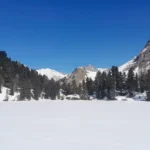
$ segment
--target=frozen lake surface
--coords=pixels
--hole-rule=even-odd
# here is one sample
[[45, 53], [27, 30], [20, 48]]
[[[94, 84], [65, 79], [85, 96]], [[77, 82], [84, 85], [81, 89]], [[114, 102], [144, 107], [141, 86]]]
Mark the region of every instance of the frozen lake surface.
[[133, 102], [113, 101], [109, 102], [105, 101], [61, 101], [42, 101], [34, 102], [36, 101], [18, 102], [0, 102], [0, 149], [3, 150], [150, 150], [150, 103], [146, 102]]

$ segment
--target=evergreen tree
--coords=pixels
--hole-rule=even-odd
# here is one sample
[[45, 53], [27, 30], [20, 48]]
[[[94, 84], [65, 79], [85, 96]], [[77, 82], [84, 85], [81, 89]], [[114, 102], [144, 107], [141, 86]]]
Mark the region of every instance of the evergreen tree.
[[32, 95], [31, 92], [32, 87], [31, 89], [32, 86], [30, 80], [22, 80], [20, 87], [21, 87], [20, 90], [20, 100], [25, 100], [26, 99], [30, 100]]
[[41, 92], [39, 87], [35, 87], [33, 90], [33, 98], [36, 100], [38, 100], [41, 94]]
[[91, 78], [87, 78], [86, 81], [86, 87], [89, 95], [93, 95], [94, 93], [94, 87], [93, 80]]
[[80, 82], [77, 88], [77, 94], [81, 96], [82, 90], [82, 84]]
[[127, 91], [126, 82], [126, 74], [121, 72], [119, 72], [119, 76], [118, 89], [117, 90], [119, 91], [119, 95], [124, 96], [127, 94], [126, 89]]
[[98, 71], [96, 75], [95, 82], [94, 83], [94, 87], [96, 94], [96, 98], [99, 99], [101, 98], [102, 84], [103, 80], [102, 82], [102, 75], [100, 71]]
[[77, 94], [77, 85], [75, 80], [73, 80], [71, 85], [71, 89], [72, 93], [71, 91], [72, 94]]
[[4, 83], [3, 77], [0, 71], [0, 94], [2, 92], [1, 87], [2, 89], [3, 81]]
[[0, 81], [0, 93], [2, 93], [2, 89], [1, 78]]
[[133, 91], [135, 91], [136, 85], [134, 74], [132, 67], [131, 69], [129, 69], [127, 80], [127, 86], [129, 97], [133, 97], [134, 96]]
[[54, 81], [52, 78], [47, 84], [45, 90], [45, 98], [47, 99], [51, 98], [49, 99], [55, 100], [57, 96], [58, 98], [59, 96], [59, 92], [60, 86], [59, 88], [59, 83]]
[[106, 92], [107, 88], [106, 85], [107, 83], [106, 82], [107, 76], [105, 72], [103, 72], [102, 75], [101, 82], [102, 80], [101, 90], [100, 99], [104, 99], [107, 95]]
[[145, 78], [146, 80], [146, 75], [142, 73], [139, 77], [139, 81], [140, 91], [142, 93], [146, 90], [145, 85], [145, 80], [146, 82]]
[[19, 87], [19, 76], [20, 75], [16, 74], [14, 80], [13, 81], [14, 87], [14, 91], [17, 92]]
[[82, 83], [82, 88], [81, 95], [81, 99], [86, 100], [88, 100], [89, 99], [86, 85], [85, 80], [83, 80]]
[[61, 90], [62, 88], [62, 93], [65, 95], [69, 94], [67, 92], [67, 85], [65, 81], [63, 81], [63, 82], [60, 86]]
[[120, 82], [119, 78], [119, 74], [118, 67], [116, 66], [112, 66], [111, 70], [112, 74], [112, 76], [115, 86], [114, 84], [115, 88], [114, 86], [115, 90], [119, 90], [119, 82]]
[[10, 95], [14, 95], [14, 84], [13, 79], [11, 79], [10, 88]]
[[115, 94], [116, 84], [116, 80], [112, 72], [110, 70], [107, 76], [106, 82], [107, 96], [108, 100], [115, 100]]
[[138, 92], [140, 91], [140, 85], [138, 75], [136, 72], [135, 81], [135, 91]]
[[74, 94], [72, 93], [71, 84], [70, 83], [67, 84], [66, 95]]
[[150, 70], [148, 70], [145, 76], [145, 87], [147, 95], [147, 101], [150, 101]]

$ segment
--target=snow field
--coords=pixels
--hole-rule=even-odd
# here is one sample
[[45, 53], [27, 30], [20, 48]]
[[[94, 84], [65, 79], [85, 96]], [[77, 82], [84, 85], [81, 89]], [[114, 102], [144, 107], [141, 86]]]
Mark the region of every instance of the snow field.
[[63, 150], [108, 150], [150, 150], [150, 141], [149, 143], [150, 131], [149, 129], [150, 125], [150, 121], [149, 117], [150, 111], [150, 103], [146, 102], [122, 101], [68, 101], [66, 100], [62, 101], [58, 100], [56, 101], [42, 100], [37, 102], [35, 101], [7, 102], [0, 102], [0, 148], [3, 150], [35, 150], [33, 149], [40, 150], [42, 149], [47, 150], [51, 149], [56, 150], [64, 149]]

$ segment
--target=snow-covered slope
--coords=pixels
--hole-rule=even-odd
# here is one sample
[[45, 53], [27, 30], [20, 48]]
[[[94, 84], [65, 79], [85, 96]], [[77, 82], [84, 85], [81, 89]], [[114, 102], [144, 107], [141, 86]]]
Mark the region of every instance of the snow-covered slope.
[[100, 101], [61, 101], [42, 101], [18, 102], [14, 102], [0, 103], [0, 149], [3, 150], [62, 150], [150, 150], [150, 141], [149, 143], [150, 131], [149, 129], [150, 125], [150, 121], [149, 117], [150, 111], [150, 103], [146, 102], [133, 102], [114, 101], [110, 102]]
[[75, 80], [77, 84], [81, 83], [81, 82], [87, 78], [87, 77], [93, 79], [91, 80], [95, 80], [96, 75], [98, 71], [102, 71], [101, 72], [108, 70], [107, 69], [99, 68], [97, 68], [91, 65], [90, 65], [83, 67], [79, 67], [74, 70], [68, 77], [67, 79], [67, 83], [72, 83], [73, 80]]
[[103, 68], [97, 68], [93, 66], [90, 64], [91, 65], [76, 68], [70, 75], [65, 74], [58, 72], [58, 71], [47, 68], [48, 69], [40, 69], [36, 71], [39, 73], [39, 74], [47, 76], [49, 79], [53, 79], [52, 78], [57, 81], [58, 80], [59, 80], [65, 77], [67, 78], [67, 82], [70, 83], [74, 80], [76, 80], [77, 83], [80, 83], [81, 82], [88, 77], [88, 78], [92, 78], [90, 79], [94, 80], [98, 71], [102, 71], [101, 72], [108, 70], [109, 69]]
[[128, 71], [132, 66], [133, 68], [136, 62], [135, 59], [136, 61], [136, 55], [133, 59], [124, 64], [119, 67], [119, 71], [124, 72], [128, 72]]
[[108, 70], [108, 68], [98, 68], [97, 67], [98, 71], [103, 72]]
[[36, 71], [39, 73], [39, 74], [47, 76], [49, 79], [53, 79], [57, 81], [58, 80], [63, 78], [67, 76], [67, 75], [54, 70], [48, 68], [46, 69], [40, 69]]
[[86, 73], [85, 80], [87, 77], [92, 79], [94, 82], [97, 72], [95, 71], [91, 71], [87, 70]]
[[131, 68], [133, 69], [135, 73], [141, 74], [142, 73], [146, 73], [147, 70], [150, 69], [150, 41], [148, 41], [144, 48], [138, 55], [128, 62], [119, 67], [119, 70], [123, 72], [129, 72], [127, 71]]
[[87, 69], [86, 70], [86, 75], [85, 80], [87, 77], [92, 79], [94, 81], [97, 73], [98, 71], [102, 72], [106, 72], [110, 69], [106, 68], [95, 68], [97, 69], [92, 71]]
[[101, 71], [99, 70], [95, 67], [90, 64], [91, 65], [89, 65], [83, 68], [86, 70], [86, 74], [84, 79], [88, 78], [86, 77], [93, 79], [91, 80], [95, 80], [96, 75], [98, 71]]

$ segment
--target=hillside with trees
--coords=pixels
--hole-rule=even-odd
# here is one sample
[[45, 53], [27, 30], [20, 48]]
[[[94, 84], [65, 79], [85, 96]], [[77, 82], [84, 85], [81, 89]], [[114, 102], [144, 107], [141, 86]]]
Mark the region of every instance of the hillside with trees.
[[147, 100], [150, 100], [150, 70], [146, 73], [139, 75], [134, 73], [132, 68], [129, 69], [128, 73], [119, 72], [117, 66], [113, 66], [108, 72], [102, 72], [98, 71], [95, 80], [90, 79], [92, 78], [87, 78], [78, 85], [75, 80], [71, 83], [67, 83], [65, 78], [58, 81], [52, 80], [54, 79], [49, 80], [46, 76], [39, 75], [37, 71], [29, 68], [20, 63], [21, 62], [11, 60], [7, 55], [6, 51], [0, 51], [0, 93], [2, 92], [1, 88], [4, 87], [8, 88], [7, 95], [14, 95], [15, 92], [20, 92], [18, 100], [29, 100], [33, 99], [37, 100], [41, 99], [53, 99], [51, 100], [60, 99], [65, 99], [61, 95], [63, 94], [64, 96], [76, 94], [80, 96], [80, 99], [87, 100], [91, 96], [95, 97], [96, 99], [100, 99], [115, 100], [115, 97], [119, 95], [121, 96], [134, 97], [136, 92], [143, 93], [145, 90], [147, 94]]
[[13, 61], [8, 57], [6, 52], [4, 51], [0, 51], [0, 93], [1, 91], [1, 87], [7, 87], [9, 90], [10, 88], [9, 93], [10, 95], [14, 95], [14, 92], [20, 92], [20, 98], [19, 96], [18, 100], [24, 100], [26, 99], [31, 100], [32, 98], [36, 100], [37, 100], [41, 97], [43, 97], [47, 99], [56, 99], [57, 95], [58, 97], [59, 89], [59, 83], [54, 81], [55, 80], [47, 80], [49, 79], [45, 76], [42, 76], [37, 73], [38, 72], [25, 66], [19, 62], [15, 61]]

